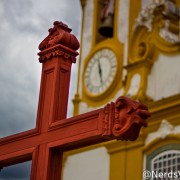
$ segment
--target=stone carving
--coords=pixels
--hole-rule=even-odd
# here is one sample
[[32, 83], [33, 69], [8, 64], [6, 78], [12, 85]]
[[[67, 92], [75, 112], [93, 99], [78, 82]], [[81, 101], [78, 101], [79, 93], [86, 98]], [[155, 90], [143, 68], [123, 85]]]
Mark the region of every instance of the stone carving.
[[173, 134], [180, 134], [180, 125], [178, 126], [174, 126], [166, 120], [162, 120], [162, 121], [159, 128], [156, 132], [153, 132], [149, 134], [148, 135], [145, 142], [146, 145], [150, 143], [154, 140], [158, 138], [165, 139], [168, 135]]
[[164, 0], [164, 3], [163, 3], [165, 7], [165, 11], [164, 9], [163, 13], [167, 18], [177, 20], [179, 21], [180, 15], [180, 8], [177, 7], [174, 1], [170, 0]]
[[149, 32], [152, 31], [152, 24], [154, 16], [154, 12], [155, 8], [156, 8], [160, 5], [157, 3], [152, 3], [147, 6], [148, 7], [142, 8], [142, 10], [140, 12], [138, 17], [135, 22], [133, 29], [135, 29], [139, 26], [145, 26], [148, 30]]
[[60, 44], [70, 48], [70, 49], [77, 50], [79, 47], [80, 46], [78, 41], [74, 35], [69, 33], [71, 32], [71, 30], [67, 25], [61, 22], [57, 21], [54, 22], [54, 27], [49, 29], [49, 35], [41, 42], [39, 46], [39, 50], [43, 51], [44, 50], [48, 48], [52, 47], [58, 44]]
[[170, 31], [170, 21], [168, 20], [166, 20], [164, 24], [165, 24], [163, 28], [161, 28], [159, 33], [162, 38], [168, 42], [173, 44], [178, 43], [180, 43], [180, 27], [179, 29], [179, 33], [177, 33], [177, 34]]
[[180, 8], [178, 7], [177, 6], [175, 2], [171, 0], [164, 0], [160, 2], [152, 2], [146, 7], [141, 10], [138, 17], [135, 22], [134, 27], [135, 30], [138, 26], [145, 26], [148, 30], [150, 33], [152, 30], [152, 25], [155, 18], [155, 17], [159, 16], [160, 17], [158, 21], [159, 23], [159, 33], [160, 37], [164, 39], [166, 41], [173, 44], [178, 43], [180, 43], [180, 29], [179, 25], [180, 13]]
[[163, 13], [164, 17], [164, 26], [161, 28], [159, 33], [162, 38], [168, 42], [173, 44], [178, 43], [180, 43], [180, 13], [180, 9], [173, 1], [169, 0], [164, 0], [164, 9]]
[[[140, 130], [142, 126], [146, 127], [148, 123], [144, 120], [147, 119], [150, 115], [149, 111], [148, 113], [148, 108], [143, 104], [134, 100], [132, 100], [126, 97], [121, 96], [117, 99], [115, 103], [107, 104], [105, 108], [104, 109], [104, 135], [109, 135], [110, 133], [118, 139], [121, 140], [129, 140], [133, 141], [136, 140], [139, 134]], [[111, 120], [109, 119], [113, 119], [113, 123]]]

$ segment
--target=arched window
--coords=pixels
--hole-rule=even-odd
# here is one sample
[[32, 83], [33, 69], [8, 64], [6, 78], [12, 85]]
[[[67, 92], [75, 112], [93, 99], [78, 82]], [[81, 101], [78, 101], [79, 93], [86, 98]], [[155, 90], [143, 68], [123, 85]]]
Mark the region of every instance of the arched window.
[[159, 172], [157, 173], [162, 172], [171, 172], [169, 171], [178, 172], [176, 171], [180, 170], [180, 150], [169, 150], [165, 151], [161, 153], [154, 157], [151, 161], [151, 170], [154, 171]]
[[[180, 145], [178, 144], [170, 144], [166, 145], [156, 149], [156, 150], [146, 156], [146, 166], [145, 170], [148, 170], [152, 172], [152, 171], [158, 173], [156, 174], [163, 173], [167, 173], [172, 171], [173, 172], [178, 172], [180, 169]], [[153, 179], [154, 178], [150, 179], [153, 180]], [[151, 178], [146, 178], [149, 179]]]

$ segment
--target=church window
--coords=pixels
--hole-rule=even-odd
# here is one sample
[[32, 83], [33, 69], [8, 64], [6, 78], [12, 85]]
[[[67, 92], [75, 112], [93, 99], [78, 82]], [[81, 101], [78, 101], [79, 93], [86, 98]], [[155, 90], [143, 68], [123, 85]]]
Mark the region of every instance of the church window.
[[[178, 144], [169, 144], [165, 146], [163, 146], [157, 149], [146, 157], [146, 169], [144, 170], [150, 170], [148, 171], [155, 172], [156, 174], [163, 173], [167, 173], [172, 171], [173, 172], [178, 172], [180, 169], [180, 145]], [[153, 178], [150, 179], [153, 180]], [[164, 179], [166, 180], [166, 178]]]
[[169, 150], [164, 152], [163, 152], [156, 156], [151, 160], [151, 169], [152, 171], [161, 172], [171, 172], [169, 171], [178, 172], [176, 171], [180, 170], [180, 150]]

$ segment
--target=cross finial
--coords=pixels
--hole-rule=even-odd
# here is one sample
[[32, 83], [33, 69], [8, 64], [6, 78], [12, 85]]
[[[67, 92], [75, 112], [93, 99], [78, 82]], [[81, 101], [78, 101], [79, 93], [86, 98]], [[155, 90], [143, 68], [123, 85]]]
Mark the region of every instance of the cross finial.
[[39, 50], [41, 50], [41, 51], [54, 46], [60, 44], [65, 46], [73, 50], [77, 50], [79, 47], [80, 46], [78, 41], [76, 37], [72, 34], [70, 34], [71, 30], [67, 25], [62, 22], [56, 21], [54, 23], [54, 27], [49, 29], [49, 35], [41, 42], [39, 46]]

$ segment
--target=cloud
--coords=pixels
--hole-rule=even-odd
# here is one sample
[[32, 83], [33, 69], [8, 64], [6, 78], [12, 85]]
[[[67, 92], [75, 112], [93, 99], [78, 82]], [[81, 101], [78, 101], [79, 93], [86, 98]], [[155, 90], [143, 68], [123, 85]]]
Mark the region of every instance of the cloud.
[[[1, 21], [0, 30], [0, 89], [1, 100], [0, 101], [0, 136], [2, 137], [35, 127], [36, 114], [38, 101], [39, 90], [41, 71], [41, 65], [38, 61], [37, 53], [39, 44], [48, 34], [48, 29], [53, 26], [53, 22], [56, 20], [61, 20], [69, 25], [73, 29], [73, 33], [79, 38], [81, 15], [81, 10], [79, 0], [68, 0], [70, 1], [62, 0], [63, 1], [55, 0], [50, 1], [48, 0], [25, 0], [2, 0], [0, 3], [0, 16], [3, 17]], [[72, 69], [72, 76], [71, 82], [70, 97], [72, 100], [76, 84], [72, 82], [76, 82], [77, 72], [77, 63]], [[70, 99], [68, 115], [72, 116], [72, 105]]]
[[21, 163], [16, 165], [10, 166], [1, 170], [0, 175], [0, 180], [29, 180], [31, 169], [31, 161], [27, 161], [29, 162]]
[[[2, 137], [27, 130], [35, 127], [40, 82], [41, 70], [41, 65], [38, 61], [37, 53], [39, 52], [38, 47], [39, 43], [48, 35], [48, 29], [52, 27], [55, 20], [62, 21], [72, 28], [74, 33], [79, 40], [80, 34], [81, 9], [79, 0], [50, 0], [0, 0], [0, 15], [1, 19], [0, 30], [0, 137]], [[30, 163], [24, 164], [16, 166], [12, 166], [10, 173], [6, 172], [6, 168], [3, 169], [5, 175], [0, 174], [0, 180], [9, 179], [15, 179], [17, 174], [19, 180], [22, 176], [15, 173], [20, 171], [16, 169], [21, 169], [21, 175], [26, 170]], [[77, 68], [79, 64], [73, 65], [71, 79], [70, 98], [68, 115], [72, 116], [72, 105], [71, 100], [75, 92], [76, 86]], [[22, 179], [26, 179], [26, 175], [24, 175]]]

